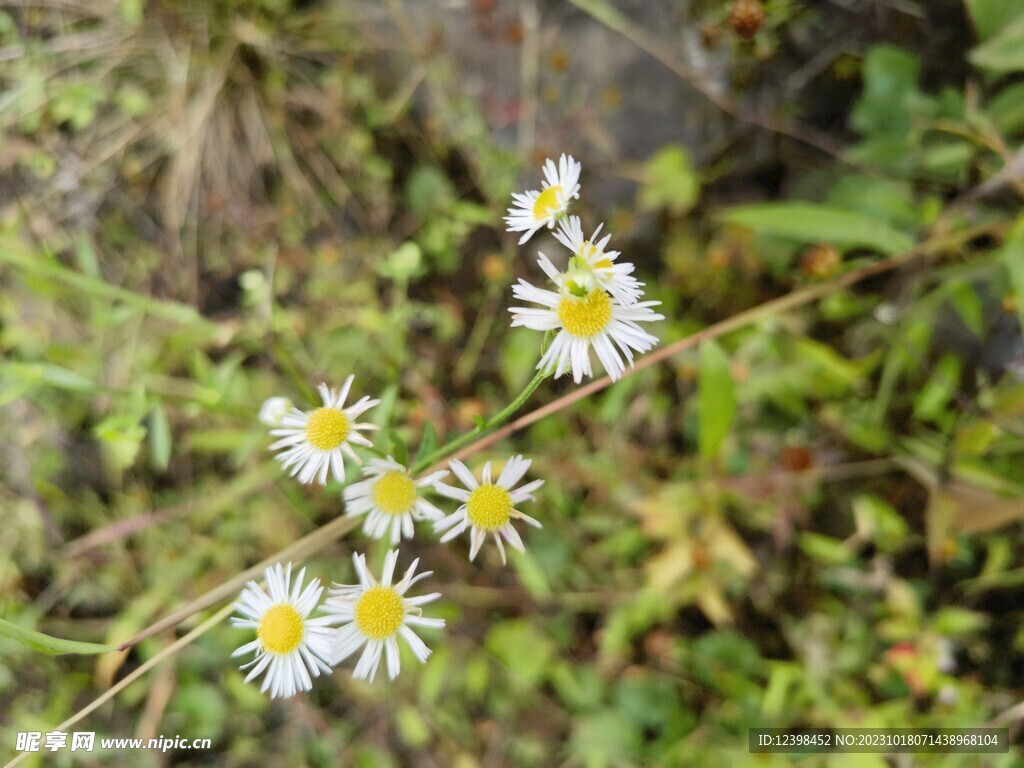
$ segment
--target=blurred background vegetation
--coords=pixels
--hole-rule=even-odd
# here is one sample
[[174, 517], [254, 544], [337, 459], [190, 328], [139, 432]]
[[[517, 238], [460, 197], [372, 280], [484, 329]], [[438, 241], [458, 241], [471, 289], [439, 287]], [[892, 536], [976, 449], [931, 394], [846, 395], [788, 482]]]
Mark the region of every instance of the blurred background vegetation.
[[[584, 163], [582, 212], [588, 228], [603, 220], [668, 319], [656, 331], [669, 342], [743, 310], [930, 242], [921, 258], [792, 311], [780, 312], [623, 381], [492, 448], [473, 462], [524, 452], [546, 483], [531, 513], [544, 523], [506, 570], [492, 550], [470, 565], [463, 545], [439, 546], [425, 531], [401, 549], [433, 567], [447, 629], [428, 638], [435, 656], [392, 682], [356, 683], [344, 667], [305, 696], [271, 704], [228, 658], [245, 634], [221, 625], [78, 725], [102, 736], [210, 736], [212, 751], [33, 754], [26, 765], [584, 766], [783, 766], [793, 757], [747, 754], [748, 727], [982, 725], [1024, 700], [1024, 230], [1013, 226], [1024, 190], [1024, 3], [1019, 0], [664, 0], [387, 0], [44, 0], [0, 3], [0, 521], [0, 616], [20, 626], [75, 640], [118, 642], [342, 512], [338, 489], [300, 488], [271, 461], [257, 408], [271, 394], [314, 405], [312, 386], [356, 374], [358, 391], [385, 399], [371, 415], [415, 448], [428, 425], [450, 438], [506, 403], [528, 381], [539, 354], [537, 334], [507, 328], [512, 279], [537, 276], [535, 247], [558, 252], [546, 238], [519, 249], [499, 221], [513, 189], [535, 187], [542, 158], [569, 151]], [[16, 731], [47, 731], [174, 640], [168, 631], [123, 654], [50, 657], [0, 636], [0, 754], [13, 757]], [[805, 766], [1014, 766], [1023, 759], [1018, 745], [1007, 755], [816, 755], [799, 760]], [[350, 548], [382, 553], [356, 533], [309, 561], [312, 573], [350, 582]], [[573, 389], [565, 379], [543, 385], [534, 405]], [[1020, 745], [1020, 709], [1002, 719]]]

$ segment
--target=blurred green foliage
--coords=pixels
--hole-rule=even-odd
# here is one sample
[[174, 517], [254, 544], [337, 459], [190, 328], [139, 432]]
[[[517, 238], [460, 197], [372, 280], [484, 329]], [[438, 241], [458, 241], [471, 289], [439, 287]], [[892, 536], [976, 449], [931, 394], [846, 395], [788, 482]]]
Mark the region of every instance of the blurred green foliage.
[[[637, 180], [635, 195], [600, 209], [667, 318], [657, 332], [667, 343], [758, 304], [981, 225], [1003, 233], [956, 239], [895, 271], [744, 327], [543, 420], [473, 461], [523, 451], [546, 482], [535, 511], [544, 524], [504, 571], [489, 551], [475, 564], [424, 534], [401, 549], [431, 565], [448, 628], [428, 641], [435, 653], [421, 669], [406, 660], [396, 682], [355, 683], [344, 667], [305, 697], [270, 704], [228, 658], [245, 633], [221, 626], [129, 688], [79, 726], [106, 736], [178, 734], [213, 738], [213, 753], [171, 752], [176, 765], [533, 766], [785, 766], [790, 757], [747, 753], [748, 727], [961, 726], [984, 724], [1024, 698], [1024, 378], [1024, 242], [1017, 154], [1024, 131], [1024, 3], [969, 0], [962, 77], [939, 76], [949, 64], [927, 46], [897, 47], [885, 36], [858, 37], [828, 60], [837, 83], [853, 69], [858, 88], [834, 131], [849, 147], [833, 158], [790, 141], [772, 162], [787, 168], [780, 190], [763, 191], [739, 135], [717, 159], [673, 142], [644, 156], [591, 165], [587, 149], [544, 143], [543, 152], [576, 151], [589, 182], [620, 175]], [[48, 656], [22, 643], [116, 643], [340, 513], [339, 489], [298, 488], [266, 457], [267, 435], [254, 418], [263, 399], [280, 393], [307, 407], [318, 383], [356, 374], [358, 394], [376, 394], [383, 449], [423, 456], [506, 403], [527, 381], [539, 355], [536, 336], [506, 328], [512, 279], [538, 271], [499, 223], [520, 168], [533, 185], [535, 158], [518, 159], [496, 139], [484, 106], [456, 89], [459, 62], [413, 34], [401, 5], [392, 3], [386, 32], [347, 3], [124, 1], [105, 8], [48, 2], [0, 9], [2, 164], [0, 223], [0, 506], [5, 534], [0, 544], [0, 744], [12, 753], [16, 731], [47, 731], [172, 641], [166, 632], [123, 654]], [[769, 18], [751, 41], [728, 38], [728, 2], [696, 3], [709, 51], [739, 72], [762, 68], [782, 80], [811, 57], [786, 60], [787, 43], [828, 23], [815, 4], [765, 3]], [[309, 562], [311, 572], [346, 583], [352, 547], [379, 559], [385, 548], [354, 535]], [[87, 761], [59, 753], [54, 764], [164, 765], [155, 754], [94, 752]], [[885, 766], [882, 755], [813, 755], [799, 760], [806, 766]], [[915, 766], [979, 766], [978, 755], [916, 755]], [[995, 768], [1021, 763], [1019, 716], [1012, 753], [985, 758]], [[572, 388], [563, 380], [543, 385], [537, 403]]]

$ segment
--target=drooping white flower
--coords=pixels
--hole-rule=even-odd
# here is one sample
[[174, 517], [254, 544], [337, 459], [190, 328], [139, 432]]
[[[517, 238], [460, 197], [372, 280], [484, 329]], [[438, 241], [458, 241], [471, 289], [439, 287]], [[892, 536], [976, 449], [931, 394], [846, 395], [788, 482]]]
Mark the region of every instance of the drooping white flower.
[[303, 589], [304, 569], [300, 571], [292, 588], [291, 583], [291, 562], [283, 569], [279, 563], [267, 568], [265, 574], [268, 591], [264, 591], [254, 580], [247, 583], [236, 604], [236, 610], [243, 616], [231, 618], [235, 627], [256, 629], [257, 639], [236, 649], [232, 657], [255, 652], [255, 658], [241, 669], [252, 667], [245, 680], [249, 682], [266, 670], [261, 691], [270, 690], [271, 698], [292, 696], [299, 690], [309, 690], [312, 686], [312, 678], [330, 672], [331, 645], [334, 634], [329, 617], [308, 618], [316, 607], [323, 591], [318, 579], [314, 579]]
[[433, 473], [417, 480], [411, 479], [408, 469], [389, 456], [386, 460], [377, 458], [369, 460], [362, 470], [366, 479], [346, 487], [343, 494], [346, 506], [346, 514], [350, 516], [366, 515], [363, 532], [372, 538], [380, 540], [390, 528], [390, 540], [392, 545], [398, 544], [402, 537], [411, 539], [414, 534], [414, 521], [425, 520], [437, 520], [443, 517], [443, 512], [419, 495], [422, 489], [432, 487], [434, 483], [448, 474], [446, 470]]
[[622, 356], [633, 366], [633, 351], [646, 352], [659, 342], [657, 338], [643, 330], [638, 323], [665, 319], [662, 315], [654, 313], [651, 308], [661, 303], [656, 301], [641, 302], [625, 305], [612, 297], [597, 284], [596, 278], [569, 281], [564, 278], [544, 255], [540, 254], [539, 265], [560, 288], [558, 292], [537, 288], [521, 279], [513, 289], [514, 298], [538, 304], [542, 307], [511, 307], [512, 327], [521, 326], [540, 331], [559, 331], [537, 365], [539, 371], [553, 364], [556, 378], [571, 370], [575, 382], [580, 383], [584, 376], [593, 376], [589, 351], [592, 347], [611, 380], [619, 379], [625, 369]]
[[468, 527], [471, 531], [470, 561], [475, 558], [488, 534], [493, 534], [504, 564], [506, 557], [502, 539], [521, 552], [525, 551], [521, 537], [512, 525], [512, 519], [520, 519], [538, 528], [542, 525], [535, 519], [519, 511], [515, 506], [533, 499], [532, 493], [543, 484], [544, 480], [535, 480], [517, 489], [513, 487], [523, 478], [532, 461], [516, 455], [508, 460], [497, 479], [492, 481], [490, 461], [485, 464], [480, 483], [461, 461], [454, 459], [449, 462], [450, 468], [465, 486], [465, 490], [436, 481], [435, 488], [439, 493], [462, 503], [456, 512], [435, 523], [435, 532], [445, 532], [440, 541], [446, 542], [463, 533]]
[[343, 451], [358, 464], [363, 463], [350, 446], [354, 444], [369, 447], [373, 444], [358, 431], [363, 430], [377, 430], [378, 426], [370, 423], [356, 423], [355, 418], [381, 402], [365, 396], [347, 408], [343, 407], [355, 376], [349, 375], [339, 393], [323, 384], [318, 387], [324, 405], [310, 412], [304, 412], [293, 407], [281, 420], [280, 428], [271, 430], [270, 434], [282, 438], [270, 446], [270, 450], [285, 449], [277, 457], [282, 463], [284, 469], [292, 468], [290, 474], [305, 485], [315, 480], [325, 486], [328, 470], [340, 482], [344, 482], [344, 470]]
[[399, 553], [395, 549], [387, 553], [381, 579], [379, 584], [366, 567], [364, 555], [354, 553], [353, 558], [359, 582], [355, 585], [333, 585], [323, 610], [344, 625], [334, 635], [332, 663], [338, 664], [365, 645], [364, 650], [353, 672], [355, 678], [373, 680], [383, 652], [386, 656], [389, 678], [394, 679], [400, 671], [399, 649], [397, 639], [400, 634], [421, 664], [425, 662], [431, 652], [409, 625], [442, 628], [445, 620], [423, 617], [420, 606], [436, 600], [441, 593], [433, 593], [416, 597], [405, 597], [407, 590], [420, 579], [430, 576], [432, 572], [415, 573], [419, 560], [415, 559], [400, 582], [391, 585]]
[[635, 304], [643, 295], [642, 284], [632, 274], [635, 268], [633, 264], [626, 262], [616, 263], [619, 252], [606, 249], [612, 235], [605, 235], [603, 239], [598, 240], [603, 224], [599, 225], [589, 239], [585, 239], [580, 218], [575, 215], [561, 221], [554, 236], [573, 253], [565, 278], [571, 280], [575, 273], [592, 274], [600, 287], [623, 305]]
[[523, 244], [537, 231], [543, 227], [553, 228], [557, 220], [566, 212], [571, 200], [579, 198], [581, 164], [572, 157], [561, 154], [557, 168], [551, 159], [547, 159], [543, 168], [545, 179], [540, 190], [531, 190], [524, 193], [512, 193], [514, 205], [508, 209], [508, 215], [504, 218], [509, 232], [525, 232], [518, 243]]

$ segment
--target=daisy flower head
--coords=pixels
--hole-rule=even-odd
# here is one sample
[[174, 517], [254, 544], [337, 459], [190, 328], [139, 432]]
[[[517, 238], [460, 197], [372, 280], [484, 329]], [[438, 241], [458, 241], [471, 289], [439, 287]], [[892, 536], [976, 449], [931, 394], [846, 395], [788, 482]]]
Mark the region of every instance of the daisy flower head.
[[581, 164], [572, 157], [562, 154], [556, 167], [553, 160], [547, 159], [543, 168], [545, 180], [540, 191], [532, 190], [522, 193], [512, 193], [514, 206], [508, 209], [508, 216], [504, 217], [509, 232], [524, 232], [518, 244], [523, 244], [537, 231], [543, 227], [553, 228], [557, 220], [565, 214], [571, 201], [579, 197]]
[[360, 430], [376, 430], [379, 426], [369, 423], [358, 423], [354, 420], [381, 401], [364, 397], [346, 409], [344, 405], [355, 376], [349, 375], [339, 392], [323, 384], [318, 387], [324, 405], [310, 412], [304, 412], [293, 407], [281, 420], [279, 428], [270, 430], [270, 434], [282, 438], [270, 446], [270, 450], [282, 450], [278, 457], [284, 469], [291, 467], [291, 476], [297, 475], [300, 482], [307, 485], [315, 480], [321, 485], [325, 485], [329, 469], [337, 481], [344, 482], [343, 452], [358, 464], [362, 463], [352, 448], [352, 444], [369, 447], [373, 444], [364, 436], [359, 434]]
[[543, 484], [544, 480], [535, 480], [515, 490], [515, 485], [522, 479], [532, 462], [518, 455], [508, 460], [496, 480], [492, 480], [490, 461], [485, 464], [480, 483], [461, 461], [454, 459], [449, 462], [450, 468], [466, 488], [457, 488], [437, 481], [434, 488], [443, 495], [461, 502], [461, 506], [454, 513], [435, 523], [435, 532], [444, 533], [440, 541], [446, 542], [463, 533], [468, 527], [471, 531], [470, 561], [474, 559], [489, 534], [493, 535], [504, 564], [507, 560], [502, 539], [521, 552], [525, 551], [521, 537], [512, 524], [512, 519], [521, 519], [538, 529], [542, 525], [535, 519], [519, 511], [515, 506], [533, 499], [532, 493]]
[[271, 698], [292, 696], [299, 690], [309, 690], [312, 686], [312, 678], [331, 671], [330, 660], [333, 631], [330, 617], [308, 618], [319, 602], [323, 589], [315, 578], [303, 589], [304, 568], [291, 586], [291, 562], [284, 568], [279, 563], [265, 569], [266, 591], [254, 581], [249, 581], [236, 603], [236, 610], [242, 615], [231, 618], [233, 626], [256, 630], [257, 639], [243, 645], [233, 653], [233, 657], [255, 652], [255, 658], [240, 668], [252, 667], [244, 681], [249, 682], [266, 670], [261, 692], [270, 691]]
[[400, 634], [418, 660], [423, 664], [431, 652], [410, 626], [441, 628], [445, 623], [443, 619], [422, 617], [421, 606], [437, 599], [441, 593], [433, 593], [416, 597], [405, 597], [407, 590], [420, 579], [430, 576], [432, 572], [415, 573], [419, 560], [414, 560], [398, 584], [391, 584], [398, 558], [398, 550], [392, 550], [387, 553], [380, 583], [366, 568], [365, 555], [354, 553], [353, 558], [359, 583], [355, 585], [334, 585], [323, 610], [344, 625], [335, 632], [332, 660], [336, 665], [365, 645], [353, 673], [355, 678], [373, 681], [383, 652], [386, 656], [389, 678], [394, 679], [401, 670], [397, 638]]
[[513, 289], [514, 298], [542, 305], [539, 307], [511, 307], [512, 327], [521, 326], [540, 331], [558, 331], [536, 367], [540, 371], [553, 364], [556, 378], [571, 370], [575, 383], [580, 383], [585, 375], [592, 376], [590, 349], [594, 350], [605, 371], [613, 381], [621, 377], [625, 369], [622, 356], [633, 366], [633, 351], [646, 352], [658, 342], [658, 338], [643, 330], [638, 323], [662, 320], [663, 316], [651, 310], [661, 302], [653, 301], [623, 304], [599, 286], [596, 276], [568, 279], [559, 273], [544, 255], [540, 254], [539, 265], [559, 287], [558, 292], [538, 288], [521, 279]]
[[347, 486], [343, 495], [348, 516], [366, 515], [363, 531], [369, 537], [380, 540], [390, 528], [390, 540], [392, 545], [398, 544], [403, 537], [410, 539], [414, 536], [414, 521], [425, 520], [438, 520], [444, 516], [441, 510], [420, 496], [421, 489], [432, 487], [434, 483], [448, 474], [446, 470], [433, 473], [417, 480], [412, 479], [407, 468], [389, 456], [385, 459], [370, 459], [363, 469], [364, 480]]
[[643, 295], [642, 286], [632, 275], [635, 268], [633, 264], [625, 262], [616, 263], [619, 251], [606, 250], [612, 235], [605, 235], [603, 239], [599, 239], [603, 224], [599, 225], [589, 239], [585, 239], [580, 218], [576, 216], [571, 216], [559, 222], [558, 230], [554, 234], [555, 238], [572, 252], [567, 273], [570, 278], [576, 273], [592, 275], [599, 286], [623, 305], [635, 304]]

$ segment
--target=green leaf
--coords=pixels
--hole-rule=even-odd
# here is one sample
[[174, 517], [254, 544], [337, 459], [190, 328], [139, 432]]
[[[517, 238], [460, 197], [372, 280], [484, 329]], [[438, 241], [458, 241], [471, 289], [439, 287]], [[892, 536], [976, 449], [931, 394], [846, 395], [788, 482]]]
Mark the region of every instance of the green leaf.
[[380, 263], [377, 268], [378, 274], [400, 283], [406, 283], [423, 271], [423, 256], [419, 245], [411, 241], [406, 241], [399, 246]]
[[411, 173], [406, 184], [405, 195], [407, 205], [416, 216], [423, 218], [443, 212], [455, 197], [455, 190], [447, 176], [438, 169], [432, 166], [422, 165], [415, 168]]
[[955, 434], [954, 447], [959, 454], [978, 456], [984, 454], [992, 443], [1000, 436], [1001, 430], [995, 423], [986, 419], [980, 419], [959, 428]]
[[422, 714], [413, 706], [406, 705], [399, 708], [395, 714], [395, 726], [403, 742], [412, 747], [419, 748], [425, 747], [431, 741], [431, 731]]
[[93, 381], [71, 370], [55, 365], [47, 363], [35, 363], [5, 362], [0, 373], [3, 380], [13, 379], [24, 384], [26, 388], [32, 387], [43, 384], [66, 390], [87, 392], [98, 389]]
[[716, 453], [728, 431], [734, 417], [736, 406], [736, 399], [727, 356], [713, 339], [702, 343], [700, 349], [699, 398], [699, 445], [702, 456], [711, 457]]
[[1024, 0], [966, 0], [966, 5], [980, 40], [984, 41], [993, 36], [1006, 27], [1018, 17], [1024, 16]]
[[936, 365], [929, 379], [917, 394], [914, 400], [914, 416], [919, 419], [934, 420], [941, 416], [947, 404], [959, 385], [962, 367], [960, 359], [951, 353], [942, 357]]
[[109, 451], [109, 455], [118, 471], [124, 470], [134, 462], [142, 442], [146, 435], [146, 428], [139, 422], [140, 417], [127, 413], [116, 413], [104, 419], [93, 428], [93, 433]]
[[387, 433], [391, 443], [391, 455], [396, 461], [404, 466], [409, 466], [408, 461], [408, 449], [400, 434], [396, 430], [392, 429]]
[[423, 433], [418, 450], [416, 455], [417, 463], [433, 453], [437, 447], [437, 434], [432, 422], [426, 421], [423, 427]]
[[849, 562], [854, 556], [850, 549], [846, 547], [842, 541], [825, 535], [806, 531], [799, 535], [798, 542], [800, 549], [811, 558], [828, 565], [836, 565]]
[[210, 333], [217, 331], [218, 326], [202, 317], [194, 307], [173, 302], [160, 300], [109, 284], [101, 279], [77, 272], [66, 267], [53, 258], [41, 258], [12, 237], [2, 236], [0, 240], [0, 263], [10, 264], [29, 276], [65, 285], [77, 292], [84, 293], [95, 299], [121, 302], [125, 305], [147, 313], [189, 326], [192, 330]]
[[1015, 225], [1000, 252], [1001, 261], [1010, 278], [1009, 282], [1014, 292], [1018, 315], [1023, 328], [1024, 326], [1024, 218], [1020, 218]]
[[58, 87], [50, 106], [51, 113], [56, 121], [60, 123], [67, 122], [74, 130], [79, 130], [89, 125], [95, 117], [99, 106], [105, 96], [105, 90], [95, 83], [80, 82], [71, 82]]
[[1002, 90], [987, 103], [984, 112], [994, 124], [997, 130], [1005, 136], [1016, 135], [1024, 126], [1024, 83], [1015, 83]]
[[977, 292], [971, 283], [965, 280], [955, 280], [949, 282], [946, 287], [949, 293], [951, 304], [961, 319], [967, 327], [975, 336], [980, 337], [984, 335], [984, 321], [982, 304]]
[[1024, 16], [1020, 16], [1003, 28], [993, 37], [971, 50], [967, 57], [975, 66], [997, 75], [1024, 70]]
[[874, 543], [882, 552], [896, 552], [906, 544], [908, 525], [901, 515], [885, 500], [872, 494], [861, 494], [852, 500], [852, 509], [858, 534], [865, 539]]
[[117, 650], [117, 646], [61, 639], [23, 628], [18, 625], [4, 619], [0, 618], [0, 635], [11, 637], [24, 645], [41, 652], [54, 655], [67, 654], [98, 654], [112, 652]]
[[914, 115], [922, 111], [927, 111], [928, 100], [917, 86], [921, 62], [917, 57], [902, 49], [887, 45], [878, 45], [869, 50], [863, 63], [862, 74], [864, 85], [863, 93], [856, 103], [851, 114], [851, 125], [855, 130], [868, 137], [903, 137], [910, 131]]
[[698, 199], [700, 188], [700, 180], [694, 169], [688, 152], [683, 147], [670, 145], [660, 150], [647, 161], [644, 174], [646, 182], [640, 189], [638, 197], [639, 208], [648, 210], [664, 208], [679, 216], [689, 210]]
[[153, 467], [160, 471], [166, 470], [170, 459], [172, 448], [172, 437], [166, 413], [162, 405], [158, 403], [150, 414], [148, 428], [148, 438], [150, 461]]
[[877, 178], [860, 174], [842, 176], [830, 188], [825, 203], [833, 208], [865, 214], [880, 222], [898, 229], [911, 229], [918, 226], [922, 223], [921, 211], [915, 200], [910, 183]]
[[949, 606], [939, 610], [933, 620], [934, 629], [945, 636], [956, 638], [973, 634], [984, 628], [991, 622], [986, 614], [957, 607]]
[[122, 17], [128, 26], [137, 27], [142, 23], [144, 16], [144, 0], [121, 0], [120, 7]]
[[753, 230], [758, 233], [778, 236], [804, 243], [829, 243], [839, 247], [866, 247], [887, 255], [894, 255], [910, 250], [914, 240], [905, 233], [879, 223], [875, 217], [808, 202], [795, 201], [742, 206], [729, 209], [719, 214], [721, 219]]
[[[547, 673], [550, 660], [555, 652], [552, 640], [532, 624], [524, 620], [517, 619], [496, 624], [488, 633], [485, 643], [486, 649], [497, 657], [508, 669], [513, 679], [532, 687], [540, 684]], [[522, 652], [528, 648], [530, 653]]]

